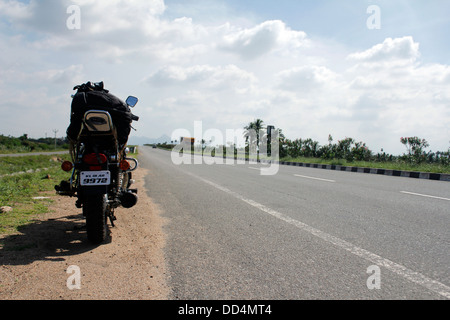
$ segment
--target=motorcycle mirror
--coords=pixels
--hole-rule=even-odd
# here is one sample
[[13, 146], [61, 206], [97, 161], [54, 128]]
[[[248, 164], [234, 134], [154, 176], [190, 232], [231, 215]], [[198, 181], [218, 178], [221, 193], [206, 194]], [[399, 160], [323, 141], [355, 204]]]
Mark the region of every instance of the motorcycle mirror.
[[126, 102], [129, 107], [133, 107], [137, 104], [138, 100], [139, 99], [133, 96], [129, 96], [126, 100]]

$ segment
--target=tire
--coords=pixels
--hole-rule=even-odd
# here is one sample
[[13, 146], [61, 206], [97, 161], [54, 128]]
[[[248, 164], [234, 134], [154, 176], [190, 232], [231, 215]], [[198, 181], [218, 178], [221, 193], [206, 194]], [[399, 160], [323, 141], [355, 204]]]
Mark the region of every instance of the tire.
[[86, 217], [86, 221], [87, 235], [89, 241], [94, 244], [99, 244], [105, 241], [108, 229], [107, 225], [106, 206], [106, 195], [94, 195], [96, 196], [91, 196], [84, 202], [83, 207], [83, 213]]

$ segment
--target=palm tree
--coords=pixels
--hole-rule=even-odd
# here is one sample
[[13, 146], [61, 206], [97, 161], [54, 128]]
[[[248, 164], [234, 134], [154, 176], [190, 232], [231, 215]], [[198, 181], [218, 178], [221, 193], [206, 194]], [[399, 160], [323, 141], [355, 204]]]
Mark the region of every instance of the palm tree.
[[260, 119], [257, 119], [252, 122], [251, 122], [246, 126], [243, 128], [246, 130], [244, 134], [245, 139], [246, 137], [246, 142], [247, 144], [250, 136], [250, 130], [254, 130], [256, 134], [256, 146], [259, 146], [260, 137], [259, 136], [259, 131], [263, 129], [264, 129], [264, 124], [263, 126], [264, 121]]

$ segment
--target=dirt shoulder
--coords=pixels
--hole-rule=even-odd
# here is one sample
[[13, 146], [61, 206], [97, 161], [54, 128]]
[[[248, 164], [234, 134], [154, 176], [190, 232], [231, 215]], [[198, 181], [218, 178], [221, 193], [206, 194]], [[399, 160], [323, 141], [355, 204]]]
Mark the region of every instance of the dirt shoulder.
[[[166, 300], [169, 292], [163, 249], [165, 245], [165, 236], [162, 229], [165, 222], [156, 206], [146, 194], [144, 186], [144, 178], [147, 172], [140, 168], [134, 174], [139, 197], [138, 205], [130, 209], [117, 208], [115, 227], [111, 229], [111, 241], [99, 246], [93, 246], [86, 239], [85, 221], [80, 210], [75, 207], [75, 198], [52, 196], [55, 201], [50, 207], [50, 213], [39, 216], [33, 223], [20, 229], [20, 233], [1, 237], [4, 243], [0, 250], [0, 300], [40, 300], [80, 300], [106, 299], [125, 300]], [[69, 289], [66, 281], [76, 275], [69, 266], [78, 266], [80, 273], [80, 289]]]

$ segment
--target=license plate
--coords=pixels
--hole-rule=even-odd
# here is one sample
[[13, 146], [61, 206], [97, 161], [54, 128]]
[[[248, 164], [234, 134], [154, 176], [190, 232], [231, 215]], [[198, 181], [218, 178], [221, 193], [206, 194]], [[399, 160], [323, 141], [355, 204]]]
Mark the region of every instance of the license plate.
[[80, 182], [81, 186], [96, 186], [109, 185], [110, 183], [110, 171], [82, 171], [80, 175]]

